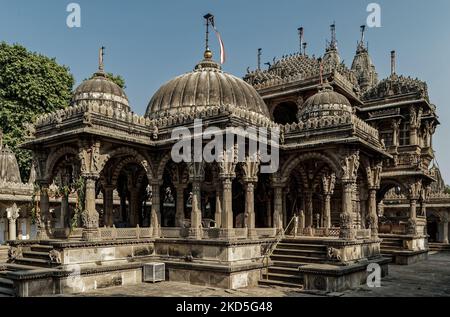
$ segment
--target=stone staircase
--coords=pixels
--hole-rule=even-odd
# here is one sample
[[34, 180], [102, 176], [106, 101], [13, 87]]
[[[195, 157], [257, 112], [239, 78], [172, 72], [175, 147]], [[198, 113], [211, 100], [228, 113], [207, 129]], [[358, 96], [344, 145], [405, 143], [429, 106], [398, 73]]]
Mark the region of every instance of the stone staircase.
[[450, 244], [434, 243], [429, 243], [429, 247], [430, 251], [443, 252], [450, 252]]
[[16, 292], [14, 288], [14, 282], [6, 276], [9, 272], [24, 271], [29, 271], [34, 270], [37, 268], [36, 267], [24, 265], [9, 263], [1, 265], [0, 268], [0, 296], [9, 296], [11, 297], [16, 296]]
[[17, 258], [12, 263], [17, 264], [41, 268], [53, 268], [59, 265], [52, 262], [50, 258], [49, 253], [54, 248], [51, 246], [35, 244], [30, 246], [30, 251], [23, 251], [22, 256]]
[[269, 285], [285, 287], [303, 288], [304, 280], [302, 275], [298, 269], [300, 266], [311, 263], [324, 263], [327, 259], [327, 247], [318, 241], [312, 241], [296, 239], [283, 239], [277, 246], [270, 259], [273, 264], [263, 275], [261, 280], [259, 282], [260, 285]]
[[394, 252], [403, 250], [403, 239], [395, 237], [380, 237], [384, 241], [382, 241], [380, 249], [382, 256], [388, 258], [392, 258], [392, 255]]
[[26, 248], [27, 250], [22, 252], [22, 255], [18, 257], [9, 263], [0, 264], [0, 296], [16, 296], [16, 291], [14, 288], [14, 281], [8, 278], [8, 273], [12, 272], [33, 271], [48, 268], [54, 268], [60, 264], [52, 263], [49, 253], [54, 248], [51, 246], [35, 244]]

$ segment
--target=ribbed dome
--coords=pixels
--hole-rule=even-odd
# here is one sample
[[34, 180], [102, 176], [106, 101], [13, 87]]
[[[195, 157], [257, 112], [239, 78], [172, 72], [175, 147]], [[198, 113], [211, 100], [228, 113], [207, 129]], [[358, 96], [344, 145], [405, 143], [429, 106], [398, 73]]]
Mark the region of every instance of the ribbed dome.
[[223, 72], [218, 64], [211, 60], [211, 55], [205, 54], [205, 60], [198, 64], [192, 72], [177, 77], [162, 86], [154, 95], [149, 104], [145, 116], [153, 118], [183, 112], [190, 112], [194, 108], [201, 110], [210, 106], [215, 106], [230, 105], [252, 111], [269, 117], [269, 113], [266, 105], [255, 89], [241, 79], [229, 74]]
[[303, 107], [300, 111], [298, 115], [299, 120], [306, 121], [312, 118], [341, 116], [347, 114], [352, 114], [353, 110], [351, 105], [348, 99], [344, 96], [334, 91], [333, 90], [332, 86], [325, 82], [320, 91], [306, 100]]
[[21, 178], [19, 168], [16, 157], [11, 149], [7, 146], [3, 147], [0, 147], [0, 184], [5, 182], [10, 183], [21, 183]]
[[99, 100], [112, 105], [113, 107], [121, 109], [126, 111], [130, 111], [130, 108], [127, 96], [126, 95], [122, 88], [108, 78], [104, 72], [100, 71], [95, 74], [93, 78], [85, 81], [75, 90], [72, 102], [73, 105], [80, 103], [84, 101]]

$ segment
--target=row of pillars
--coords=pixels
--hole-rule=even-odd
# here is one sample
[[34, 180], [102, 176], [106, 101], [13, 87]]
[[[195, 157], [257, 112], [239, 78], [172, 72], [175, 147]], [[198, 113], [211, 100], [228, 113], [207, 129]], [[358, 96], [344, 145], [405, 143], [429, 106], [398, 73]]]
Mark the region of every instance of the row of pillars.
[[[233, 236], [232, 177], [223, 177], [220, 184], [216, 190], [216, 212], [215, 216], [217, 227], [221, 228], [221, 236], [229, 238]], [[84, 238], [88, 240], [98, 238], [98, 215], [95, 204], [96, 198], [95, 185], [98, 178], [87, 176], [85, 180], [86, 189], [85, 194], [85, 212], [83, 218]], [[354, 182], [343, 182], [342, 214], [349, 216], [341, 218], [341, 234], [343, 238], [353, 237], [351, 232], [354, 228], [354, 213], [352, 201], [354, 192]], [[190, 237], [198, 239], [202, 238], [202, 219], [200, 203], [201, 199], [201, 179], [192, 179], [193, 205], [191, 215], [191, 222]], [[245, 181], [245, 215], [249, 238], [256, 237], [254, 201], [255, 181]], [[153, 229], [153, 235], [158, 238], [161, 234], [160, 191], [161, 182], [154, 180], [151, 184], [153, 193], [152, 197], [151, 220], [151, 225]], [[273, 226], [278, 230], [283, 230], [283, 198], [284, 184], [274, 184], [274, 199]], [[39, 232], [41, 236], [51, 229], [49, 210], [48, 183], [41, 183], [41, 190], [40, 205], [42, 220]], [[369, 212], [371, 219], [372, 236], [378, 236], [378, 220], [376, 204], [377, 188], [369, 189]], [[177, 195], [176, 214], [176, 223], [179, 227], [184, 221], [184, 197], [185, 183], [175, 185]], [[113, 201], [113, 187], [105, 187], [104, 199], [105, 225], [112, 225], [113, 220], [111, 213]], [[324, 228], [331, 228], [331, 193], [325, 193], [324, 198]], [[306, 226], [313, 227], [313, 212], [312, 193], [308, 193], [306, 197], [306, 209], [307, 215]], [[411, 201], [411, 216], [415, 215], [415, 203]], [[68, 200], [66, 196], [62, 201], [63, 205], [68, 205]], [[61, 208], [68, 212], [68, 206]]]

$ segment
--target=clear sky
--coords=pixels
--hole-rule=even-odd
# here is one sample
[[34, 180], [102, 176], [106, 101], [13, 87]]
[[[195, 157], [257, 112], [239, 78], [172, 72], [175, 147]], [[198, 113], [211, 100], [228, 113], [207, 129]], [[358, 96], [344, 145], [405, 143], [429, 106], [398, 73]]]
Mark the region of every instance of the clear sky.
[[[60, 63], [69, 66], [78, 83], [96, 71], [98, 48], [106, 45], [105, 70], [124, 76], [127, 86], [126, 92], [136, 113], [143, 114], [152, 95], [165, 82], [175, 76], [191, 70], [202, 57], [204, 37], [203, 15], [211, 11], [216, 17], [216, 24], [222, 34], [228, 55], [228, 60], [224, 67], [225, 71], [241, 76], [245, 74], [247, 67], [256, 68], [256, 48], [263, 47], [263, 61], [271, 61], [273, 57], [296, 52], [298, 48], [297, 28], [303, 25], [309, 54], [323, 55], [325, 41], [329, 36], [329, 25], [335, 20], [341, 56], [349, 66], [354, 55], [359, 34], [359, 26], [365, 23], [368, 14], [365, 9], [370, 2], [377, 2], [381, 7], [381, 28], [368, 28], [366, 38], [369, 42], [370, 52], [380, 77], [384, 79], [389, 73], [389, 54], [392, 49], [398, 50], [397, 72], [419, 78], [428, 82], [431, 99], [437, 105], [441, 123], [434, 140], [434, 146], [439, 164], [446, 180], [450, 183], [450, 111], [449, 107], [450, 41], [450, 0], [283, 0], [71, 0], [0, 0], [0, 41], [22, 44], [29, 49], [55, 58]], [[68, 28], [66, 24], [66, 7], [71, 1], [81, 5], [81, 28]], [[211, 46], [218, 56], [218, 46], [214, 38]]]

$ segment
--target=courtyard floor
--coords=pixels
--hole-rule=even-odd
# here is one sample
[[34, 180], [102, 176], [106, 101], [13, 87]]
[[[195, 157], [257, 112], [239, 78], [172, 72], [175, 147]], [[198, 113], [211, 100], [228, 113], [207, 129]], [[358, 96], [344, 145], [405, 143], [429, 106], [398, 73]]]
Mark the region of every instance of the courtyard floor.
[[450, 296], [450, 253], [430, 253], [429, 260], [427, 261], [408, 266], [389, 265], [389, 276], [384, 278], [380, 288], [370, 288], [366, 286], [350, 291], [342, 293], [320, 294], [322, 293], [305, 293], [299, 290], [289, 288], [271, 287], [260, 287], [248, 289], [236, 290], [227, 290], [170, 282], [166, 282], [154, 284], [142, 284], [130, 286], [110, 288], [72, 296], [99, 297], [173, 297], [293, 297], [318, 296], [371, 297], [389, 297], [412, 296], [417, 297], [430, 296], [434, 297], [445, 296]]

